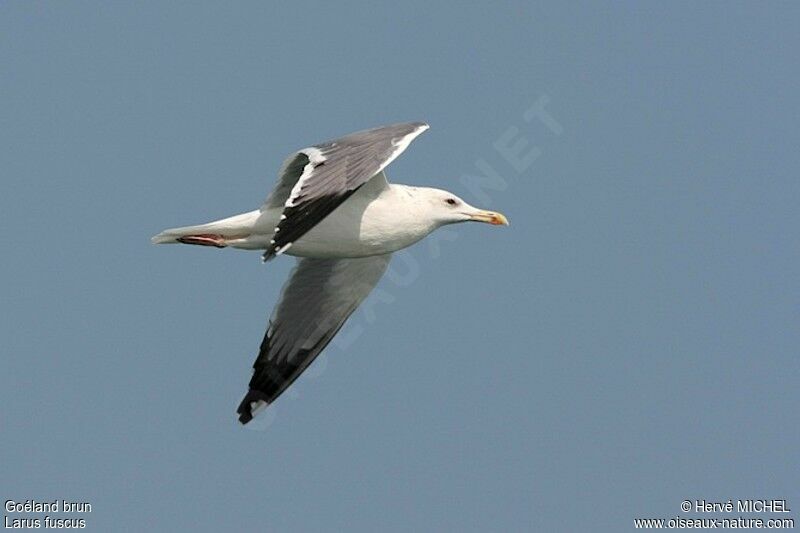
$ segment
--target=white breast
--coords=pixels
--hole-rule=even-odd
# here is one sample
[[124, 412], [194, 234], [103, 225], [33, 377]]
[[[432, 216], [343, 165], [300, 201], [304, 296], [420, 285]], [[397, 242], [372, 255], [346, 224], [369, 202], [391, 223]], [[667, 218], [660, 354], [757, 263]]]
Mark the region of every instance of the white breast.
[[328, 216], [292, 245], [287, 254], [305, 257], [334, 258], [339, 257], [363, 257], [393, 252], [411, 245], [425, 236], [434, 229], [433, 225], [425, 221], [418, 207], [403, 185], [373, 186], [371, 181], [360, 189]]

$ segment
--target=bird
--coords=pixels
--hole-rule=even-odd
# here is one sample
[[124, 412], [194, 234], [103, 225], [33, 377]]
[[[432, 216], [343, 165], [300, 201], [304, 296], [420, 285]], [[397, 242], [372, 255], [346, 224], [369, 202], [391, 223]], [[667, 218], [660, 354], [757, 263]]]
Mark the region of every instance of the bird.
[[266, 262], [283, 255], [296, 257], [296, 263], [281, 291], [278, 302], [270, 316], [255, 362], [248, 389], [237, 410], [239, 423], [248, 424], [256, 413], [275, 401], [317, 357], [376, 285], [386, 270], [393, 253], [410, 246], [444, 225], [470, 221], [506, 226], [510, 223], [502, 213], [475, 208], [453, 193], [434, 188], [389, 184], [384, 171], [429, 125], [423, 122], [408, 122], [368, 129], [301, 149], [289, 155], [280, 168], [275, 186], [259, 209], [203, 224], [167, 229], [151, 238], [153, 244], [177, 243], [213, 247], [263, 251], [262, 260]]

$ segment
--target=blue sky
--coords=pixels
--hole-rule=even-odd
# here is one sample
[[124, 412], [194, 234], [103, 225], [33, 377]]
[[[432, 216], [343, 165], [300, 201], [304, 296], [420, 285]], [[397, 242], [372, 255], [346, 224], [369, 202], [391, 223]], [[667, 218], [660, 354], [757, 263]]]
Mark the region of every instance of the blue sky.
[[[98, 530], [442, 531], [621, 531], [637, 517], [676, 517], [683, 499], [787, 498], [792, 509], [800, 505], [797, 423], [800, 329], [798, 174], [800, 9], [787, 3], [426, 3], [203, 3], [5, 2], [0, 7], [0, 210], [5, 241], [0, 302], [3, 499], [91, 501], [86, 528]], [[267, 194], [284, 157], [295, 149], [363, 128], [415, 119], [432, 125], [387, 172], [393, 182], [448, 188], [471, 203], [506, 213], [512, 226], [456, 225], [399, 255], [374, 295], [325, 353], [252, 430], [241, 428], [234, 417], [269, 313], [293, 260], [260, 264], [259, 253], [149, 244], [149, 237], [167, 227], [203, 222], [256, 208]], [[550, 122], [527, 111], [543, 104]]]

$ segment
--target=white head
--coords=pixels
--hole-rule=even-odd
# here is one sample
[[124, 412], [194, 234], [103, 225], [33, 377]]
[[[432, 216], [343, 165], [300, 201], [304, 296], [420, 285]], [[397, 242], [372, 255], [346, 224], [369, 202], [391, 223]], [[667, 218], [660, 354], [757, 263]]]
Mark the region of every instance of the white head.
[[472, 206], [454, 194], [443, 190], [431, 188], [418, 188], [415, 192], [426, 204], [426, 212], [436, 220], [438, 226], [467, 221], [475, 221], [498, 225], [509, 225], [507, 218], [501, 213], [479, 209]]

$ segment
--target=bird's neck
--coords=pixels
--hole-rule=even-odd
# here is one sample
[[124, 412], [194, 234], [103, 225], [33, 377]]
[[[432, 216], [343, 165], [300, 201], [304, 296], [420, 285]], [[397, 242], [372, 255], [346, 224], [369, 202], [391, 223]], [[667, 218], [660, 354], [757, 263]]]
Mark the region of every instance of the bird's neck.
[[369, 224], [374, 227], [375, 232], [385, 237], [390, 235], [403, 247], [410, 245], [426, 236], [441, 225], [437, 220], [431, 218], [428, 201], [419, 195], [419, 188], [400, 184], [390, 184], [388, 188], [370, 208]]

